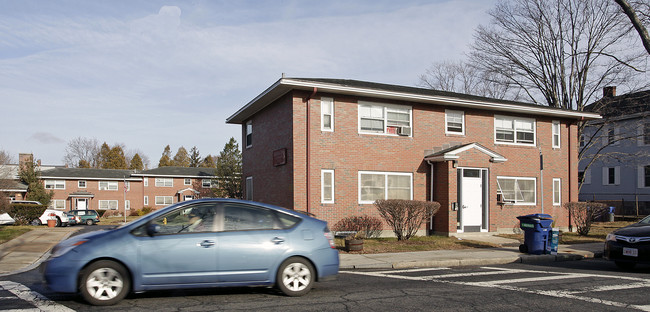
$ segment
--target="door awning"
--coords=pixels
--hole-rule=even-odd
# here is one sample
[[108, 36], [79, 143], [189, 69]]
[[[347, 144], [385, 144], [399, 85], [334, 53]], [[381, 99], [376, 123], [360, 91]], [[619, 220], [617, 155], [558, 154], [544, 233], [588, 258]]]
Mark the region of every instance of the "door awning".
[[71, 194], [70, 192], [69, 197], [78, 198], [94, 198], [94, 194], [91, 193], [86, 191], [77, 191], [72, 193]]
[[473, 149], [477, 150], [489, 156], [491, 162], [498, 163], [507, 161], [507, 159], [498, 153], [491, 150], [485, 147], [480, 144], [475, 142], [476, 143], [471, 143], [459, 145], [447, 148], [425, 156], [424, 160], [431, 162], [440, 162], [445, 161], [456, 160], [460, 158], [459, 154], [468, 150]]

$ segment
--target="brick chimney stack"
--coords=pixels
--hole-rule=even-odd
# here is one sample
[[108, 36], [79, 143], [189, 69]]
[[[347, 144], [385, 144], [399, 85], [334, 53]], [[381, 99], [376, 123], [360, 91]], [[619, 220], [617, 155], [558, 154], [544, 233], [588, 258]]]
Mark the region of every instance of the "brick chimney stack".
[[603, 88], [603, 97], [615, 97], [616, 95], [616, 86], [607, 86]]

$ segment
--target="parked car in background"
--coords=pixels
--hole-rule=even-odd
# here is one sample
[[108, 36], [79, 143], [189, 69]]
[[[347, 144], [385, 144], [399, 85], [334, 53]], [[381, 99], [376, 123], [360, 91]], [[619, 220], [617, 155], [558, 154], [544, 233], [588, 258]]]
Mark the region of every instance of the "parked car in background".
[[96, 224], [100, 222], [99, 215], [96, 210], [73, 210], [66, 212], [69, 219], [69, 225], [81, 224], [92, 225]]
[[11, 225], [15, 223], [15, 220], [7, 213], [3, 213], [1, 214], [0, 215], [0, 225]]
[[78, 235], [63, 241], [53, 248], [51, 257], [41, 265], [45, 283], [53, 291], [68, 293], [80, 292], [85, 300], [94, 305], [112, 305], [123, 299], [128, 293], [164, 289], [254, 286], [275, 286], [288, 296], [300, 296], [309, 292], [315, 282], [336, 277], [339, 267], [339, 255], [326, 222], [289, 210], [275, 206], [243, 200], [210, 198], [180, 202], [153, 212], [113, 230], [92, 232]]
[[56, 220], [56, 227], [66, 227], [69, 223], [69, 219], [66, 212], [60, 210], [50, 209], [46, 209], [42, 215], [38, 218], [33, 220], [31, 223], [33, 225], [47, 225], [49, 219]]
[[607, 235], [604, 250], [604, 258], [614, 261], [617, 266], [624, 269], [632, 269], [638, 264], [650, 264], [650, 215], [638, 222], [619, 229]]

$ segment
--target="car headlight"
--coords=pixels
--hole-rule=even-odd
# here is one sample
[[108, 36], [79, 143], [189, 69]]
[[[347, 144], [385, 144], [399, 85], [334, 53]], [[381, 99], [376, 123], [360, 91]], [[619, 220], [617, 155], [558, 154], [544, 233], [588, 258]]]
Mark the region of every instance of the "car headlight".
[[76, 241], [69, 243], [61, 243], [57, 245], [52, 249], [51, 253], [51, 257], [59, 257], [65, 254], [78, 246], [88, 242], [88, 240], [78, 240], [80, 241]]
[[614, 233], [609, 233], [606, 237], [606, 241], [616, 241], [616, 235], [612, 234]]

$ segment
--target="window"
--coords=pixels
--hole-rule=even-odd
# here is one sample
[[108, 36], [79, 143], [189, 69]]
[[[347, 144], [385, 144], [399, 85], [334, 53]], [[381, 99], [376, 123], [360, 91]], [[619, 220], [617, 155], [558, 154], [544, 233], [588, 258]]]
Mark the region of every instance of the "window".
[[553, 181], [553, 204], [554, 206], [558, 206], [561, 205], [561, 179], [557, 178], [554, 178]]
[[581, 134], [580, 136], [579, 145], [580, 147], [584, 147], [586, 143], [585, 142], [585, 134]]
[[118, 182], [116, 181], [99, 181], [99, 190], [109, 190], [113, 191], [118, 189]]
[[333, 99], [324, 97], [321, 100], [321, 131], [334, 131], [334, 110]]
[[359, 204], [371, 204], [378, 199], [401, 199], [412, 200], [412, 173], [395, 173], [367, 172], [361, 171], [359, 174]]
[[614, 144], [615, 142], [615, 137], [616, 139], [615, 132], [615, 128], [611, 128], [607, 129], [607, 139], [606, 144]]
[[202, 179], [202, 187], [205, 188], [212, 188], [213, 186], [212, 180], [210, 179]]
[[552, 147], [555, 148], [560, 148], [560, 122], [558, 121], [553, 121], [552, 124]]
[[245, 184], [246, 182], [245, 188], [246, 186], [245, 192], [246, 192], [245, 196], [246, 200], [253, 200], [253, 177], [247, 177], [246, 180]]
[[130, 182], [128, 181], [124, 181], [124, 190], [126, 191], [130, 191]]
[[173, 179], [171, 178], [156, 178], [155, 181], [155, 186], [158, 187], [173, 187]]
[[280, 229], [280, 225], [276, 222], [275, 214], [270, 210], [262, 208], [252, 207], [241, 205], [226, 205], [224, 208], [224, 219], [223, 221], [224, 231], [264, 230]]
[[536, 178], [510, 177], [497, 177], [497, 185], [498, 187], [497, 194], [501, 194], [503, 200], [518, 204], [536, 204]]
[[144, 196], [143, 203], [144, 201], [144, 206], [145, 206], [149, 205], [149, 201], [148, 196]]
[[445, 130], [447, 134], [464, 134], [464, 111], [445, 110], [445, 122], [446, 126]]
[[[159, 229], [157, 235], [171, 235], [195, 232], [212, 232], [216, 230], [216, 218], [217, 206], [213, 204], [201, 204], [197, 205], [186, 206], [177, 209], [151, 220], [151, 224], [157, 225]], [[139, 236], [146, 236], [145, 225], [136, 229], [133, 233]]]
[[116, 200], [99, 200], [99, 209], [102, 210], [117, 210], [118, 208], [118, 201]]
[[184, 185], [191, 185], [191, 178], [184, 178]]
[[155, 196], [155, 205], [171, 205], [173, 202], [173, 196]]
[[321, 203], [334, 203], [334, 170], [321, 170]]
[[638, 128], [637, 126], [638, 131], [637, 146], [645, 146], [650, 145], [650, 122], [646, 121], [645, 120]]
[[642, 166], [638, 166], [638, 187], [641, 188], [649, 188], [650, 186], [650, 165], [640, 165]]
[[359, 122], [359, 133], [375, 134], [406, 135], [410, 136], [411, 124], [411, 108], [402, 106], [392, 105], [386, 105], [360, 101], [358, 106]]
[[578, 182], [580, 183], [587, 184], [591, 184], [591, 169], [586, 169], [588, 170], [580, 171], [578, 173], [578, 178], [579, 178]]
[[84, 180], [79, 180], [78, 183], [78, 188], [86, 188], [86, 181]]
[[130, 210], [130, 200], [125, 200], [125, 208], [126, 210]]
[[603, 167], [603, 174], [602, 179], [603, 185], [619, 185], [620, 183], [620, 169], [619, 165], [614, 167]]
[[245, 129], [246, 133], [245, 140], [246, 146], [247, 148], [252, 146], [252, 131], [253, 133], [252, 121], [248, 121], [246, 124], [246, 128]]
[[64, 210], [66, 209], [65, 202], [67, 201], [63, 200], [51, 200], [50, 205], [50, 207], [51, 209]]
[[533, 119], [516, 118], [500, 116], [495, 116], [495, 139], [496, 143], [507, 143], [529, 145], [535, 145], [535, 120]]
[[65, 180], [45, 180], [45, 188], [48, 189], [65, 189]]
[[143, 178], [143, 183], [146, 188], [148, 185], [148, 178]]

